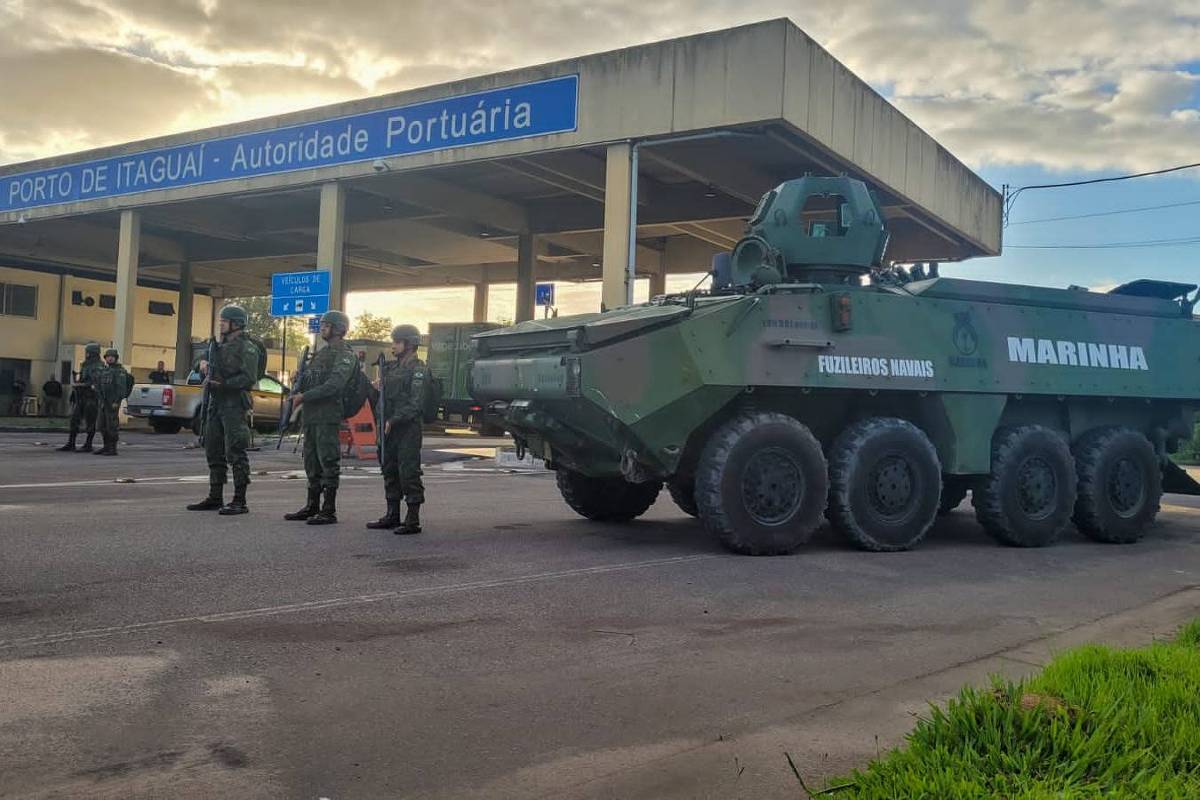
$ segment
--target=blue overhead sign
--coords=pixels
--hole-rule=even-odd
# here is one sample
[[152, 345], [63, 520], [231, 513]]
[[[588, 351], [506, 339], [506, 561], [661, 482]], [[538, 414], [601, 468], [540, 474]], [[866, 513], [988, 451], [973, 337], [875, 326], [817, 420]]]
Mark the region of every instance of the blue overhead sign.
[[277, 273], [272, 275], [271, 315], [278, 317], [322, 314], [329, 310], [330, 288], [330, 274], [327, 270], [306, 272]]
[[337, 165], [577, 130], [579, 75], [568, 76], [303, 124], [0, 177], [0, 213], [137, 193]]

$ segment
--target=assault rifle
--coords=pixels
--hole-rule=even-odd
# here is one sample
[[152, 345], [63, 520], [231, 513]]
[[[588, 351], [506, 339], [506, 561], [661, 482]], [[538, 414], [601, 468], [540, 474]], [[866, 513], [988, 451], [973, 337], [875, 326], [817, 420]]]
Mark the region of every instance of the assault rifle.
[[199, 440], [199, 445], [204, 446], [207, 428], [207, 424], [211, 402], [211, 387], [210, 382], [216, 369], [215, 353], [217, 345], [215, 336], [209, 340], [206, 357], [207, 363], [207, 372], [203, 384], [202, 402], [200, 411], [201, 417]]
[[282, 404], [278, 426], [278, 439], [276, 449], [279, 450], [296, 411], [294, 405], [293, 396], [296, 391], [302, 390], [303, 382], [307, 367], [310, 347], [306, 346], [302, 352], [296, 375], [291, 388]]
[[386, 362], [386, 353], [382, 352], [378, 355], [377, 363], [380, 385], [378, 395], [376, 415], [377, 451], [377, 460], [382, 466], [382, 456], [385, 440], [385, 390], [384, 369]]

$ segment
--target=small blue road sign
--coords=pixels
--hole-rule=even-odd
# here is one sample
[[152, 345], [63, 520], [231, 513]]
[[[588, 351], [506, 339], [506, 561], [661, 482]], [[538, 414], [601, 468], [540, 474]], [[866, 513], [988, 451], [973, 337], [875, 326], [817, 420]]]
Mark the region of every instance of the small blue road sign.
[[329, 310], [330, 288], [330, 273], [326, 271], [278, 273], [272, 275], [271, 314], [276, 317], [297, 316], [305, 316], [324, 313]]
[[539, 307], [553, 307], [555, 296], [553, 283], [538, 283], [535, 288], [535, 305]]
[[311, 334], [316, 334], [320, 332], [321, 317], [315, 316], [308, 319], [308, 332]]

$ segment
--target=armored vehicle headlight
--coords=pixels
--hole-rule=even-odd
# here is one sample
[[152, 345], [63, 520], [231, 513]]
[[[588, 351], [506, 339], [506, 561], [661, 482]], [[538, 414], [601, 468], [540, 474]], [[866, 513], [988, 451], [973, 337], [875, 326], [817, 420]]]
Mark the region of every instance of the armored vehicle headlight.
[[581, 363], [579, 358], [575, 357], [564, 357], [563, 362], [566, 369], [566, 394], [569, 396], [579, 396], [581, 392]]

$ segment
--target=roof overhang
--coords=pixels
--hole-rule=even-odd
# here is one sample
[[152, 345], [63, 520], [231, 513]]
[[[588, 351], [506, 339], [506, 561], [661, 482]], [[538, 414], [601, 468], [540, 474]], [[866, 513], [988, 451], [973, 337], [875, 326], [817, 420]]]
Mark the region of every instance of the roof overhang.
[[[607, 144], [629, 141], [640, 143], [637, 267], [641, 273], [704, 271], [713, 253], [733, 246], [757, 197], [781, 181], [807, 172], [859, 176], [877, 191], [893, 232], [890, 256], [897, 261], [956, 260], [999, 253], [1001, 196], [790, 22], [778, 20], [289, 114], [0, 168], [0, 263], [69, 265], [112, 271], [120, 209], [143, 211], [142, 273], [168, 279], [185, 260], [193, 265], [195, 282], [240, 293], [265, 291], [270, 274], [314, 265], [319, 185], [337, 180], [347, 187], [347, 263], [351, 291], [514, 280], [517, 233], [528, 230], [539, 234], [538, 277], [581, 281], [599, 276]], [[276, 136], [264, 158], [286, 138], [295, 158], [264, 174], [229, 169], [233, 147], [259, 145]], [[498, 138], [451, 143], [439, 137], [457, 109], [470, 115], [486, 107], [494, 124], [511, 126]], [[317, 163], [303, 158], [308, 136], [339, 129], [348, 124], [350, 153]], [[35, 199], [27, 181], [69, 174], [73, 195], [58, 203], [44, 190]], [[180, 179], [187, 153], [226, 154], [222, 169]], [[83, 192], [100, 164], [111, 164], [105, 191]], [[180, 153], [174, 165], [157, 164], [165, 179], [155, 182], [147, 159]], [[525, 127], [510, 116], [522, 99], [530, 104]], [[426, 126], [414, 145], [407, 133], [416, 124]], [[360, 121], [368, 146], [355, 151]], [[120, 172], [127, 174], [120, 192], [112, 188]]]

